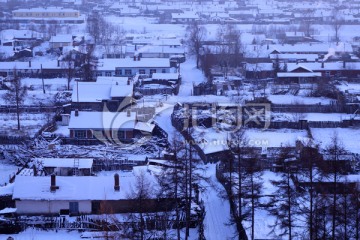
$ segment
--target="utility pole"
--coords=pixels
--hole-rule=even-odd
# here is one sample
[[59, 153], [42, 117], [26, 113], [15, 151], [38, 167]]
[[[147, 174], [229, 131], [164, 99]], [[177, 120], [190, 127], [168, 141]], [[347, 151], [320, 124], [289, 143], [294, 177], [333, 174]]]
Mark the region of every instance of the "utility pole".
[[43, 92], [45, 95], [45, 90], [44, 81], [43, 72], [42, 63], [41, 66], [41, 74], [42, 82]]

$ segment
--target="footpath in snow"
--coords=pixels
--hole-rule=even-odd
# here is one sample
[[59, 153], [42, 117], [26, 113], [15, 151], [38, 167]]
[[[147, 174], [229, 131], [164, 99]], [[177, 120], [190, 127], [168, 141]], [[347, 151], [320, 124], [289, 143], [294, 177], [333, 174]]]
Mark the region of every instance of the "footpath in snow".
[[205, 206], [206, 213], [204, 222], [205, 232], [205, 236], [207, 240], [223, 240], [232, 239], [236, 236], [237, 232], [235, 225], [229, 225], [230, 221], [230, 206], [229, 201], [221, 198], [218, 193], [218, 189], [223, 189], [223, 187], [217, 180], [215, 175], [216, 168], [216, 164], [208, 164], [206, 174], [210, 179], [209, 183], [205, 182], [201, 183], [206, 187], [206, 191], [202, 194], [202, 198], [204, 202]]

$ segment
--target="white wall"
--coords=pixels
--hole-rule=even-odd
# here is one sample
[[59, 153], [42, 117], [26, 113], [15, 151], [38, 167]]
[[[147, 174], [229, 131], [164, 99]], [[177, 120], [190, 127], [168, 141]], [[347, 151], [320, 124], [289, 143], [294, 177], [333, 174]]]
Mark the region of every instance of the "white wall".
[[91, 201], [70, 201], [66, 200], [62, 201], [58, 201], [36, 200], [21, 200], [23, 201], [16, 200], [16, 206], [18, 215], [19, 214], [58, 214], [60, 211], [60, 209], [69, 209], [69, 202], [79, 202], [79, 212], [82, 213], [91, 213]]

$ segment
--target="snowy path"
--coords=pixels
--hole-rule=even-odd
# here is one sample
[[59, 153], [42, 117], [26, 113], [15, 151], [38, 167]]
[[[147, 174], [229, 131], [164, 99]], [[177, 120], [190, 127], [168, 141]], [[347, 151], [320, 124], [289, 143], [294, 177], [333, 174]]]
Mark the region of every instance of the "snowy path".
[[171, 119], [171, 115], [173, 111], [173, 107], [170, 107], [169, 105], [169, 107], [162, 111], [158, 113], [155, 117], [155, 121], [168, 135], [168, 140], [170, 144], [171, 144], [174, 135], [176, 131], [176, 129], [172, 126]]
[[236, 233], [236, 227], [233, 225], [228, 225], [230, 218], [230, 205], [228, 201], [221, 199], [218, 195], [216, 188], [224, 188], [217, 180], [215, 174], [215, 164], [211, 164], [207, 165], [208, 169], [206, 172], [210, 179], [210, 183], [203, 183], [206, 187], [206, 191], [202, 194], [202, 198], [204, 201], [206, 212], [204, 223], [205, 227], [205, 236], [207, 240], [216, 240], [220, 239], [224, 240], [229, 239], [233, 239]]
[[206, 80], [203, 74], [200, 70], [196, 68], [196, 64], [194, 59], [190, 58], [191, 59], [187, 59], [187, 61], [181, 64], [180, 65], [180, 71], [182, 78], [182, 83], [180, 87], [179, 94], [179, 96], [190, 96], [192, 95], [193, 83], [198, 84]]

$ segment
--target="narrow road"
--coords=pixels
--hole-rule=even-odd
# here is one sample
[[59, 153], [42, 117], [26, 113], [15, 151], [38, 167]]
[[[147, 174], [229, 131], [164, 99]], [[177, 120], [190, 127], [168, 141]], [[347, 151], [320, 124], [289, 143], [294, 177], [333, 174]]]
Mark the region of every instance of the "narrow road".
[[228, 201], [221, 198], [219, 196], [217, 189], [223, 189], [223, 186], [218, 182], [216, 178], [215, 173], [216, 164], [208, 164], [206, 174], [210, 179], [210, 183], [202, 182], [206, 187], [206, 191], [202, 194], [202, 198], [204, 202], [205, 206], [206, 213], [204, 222], [205, 228], [205, 236], [207, 240], [220, 240], [233, 239], [236, 235], [236, 225], [229, 225], [230, 221], [230, 205]]

